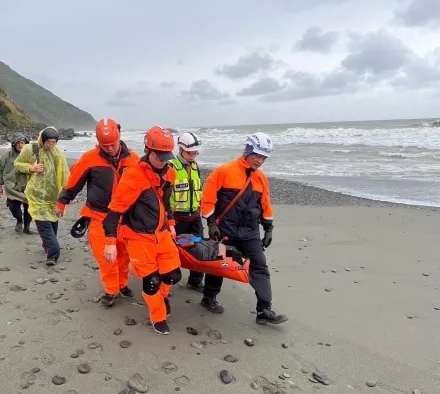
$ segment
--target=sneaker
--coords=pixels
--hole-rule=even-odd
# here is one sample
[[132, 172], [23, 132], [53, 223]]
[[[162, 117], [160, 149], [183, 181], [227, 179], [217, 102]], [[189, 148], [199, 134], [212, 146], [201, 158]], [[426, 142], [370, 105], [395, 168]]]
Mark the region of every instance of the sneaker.
[[204, 286], [202, 282], [194, 282], [188, 281], [186, 285], [187, 288], [193, 290], [197, 291], [198, 292], [203, 293], [204, 289]]
[[224, 313], [224, 307], [218, 303], [218, 302], [215, 297], [203, 297], [200, 303], [202, 306], [212, 313], [216, 314], [220, 314]]
[[162, 335], [169, 335], [170, 333], [170, 329], [165, 319], [164, 321], [158, 322], [151, 322], [152, 324], [152, 326], [155, 332]]
[[120, 289], [120, 294], [124, 297], [134, 297], [134, 295], [131, 289], [126, 286], [125, 287]]
[[101, 296], [101, 303], [106, 307], [110, 307], [114, 305], [115, 304], [116, 296], [117, 295], [113, 295], [106, 293], [105, 294], [102, 298]]
[[170, 303], [167, 297], [166, 298], [165, 296], [164, 301], [166, 307], [166, 311], [167, 317], [171, 314], [171, 308]]
[[286, 315], [282, 314], [278, 314], [270, 307], [268, 308], [258, 312], [257, 313], [256, 319], [256, 323], [262, 325], [266, 325], [267, 323], [274, 324], [280, 324], [285, 322], [289, 319]]
[[21, 222], [17, 222], [16, 226], [15, 227], [15, 232], [18, 232], [19, 233], [23, 231], [23, 223]]
[[55, 266], [56, 262], [55, 259], [49, 258], [46, 261], [46, 265], [49, 266]]

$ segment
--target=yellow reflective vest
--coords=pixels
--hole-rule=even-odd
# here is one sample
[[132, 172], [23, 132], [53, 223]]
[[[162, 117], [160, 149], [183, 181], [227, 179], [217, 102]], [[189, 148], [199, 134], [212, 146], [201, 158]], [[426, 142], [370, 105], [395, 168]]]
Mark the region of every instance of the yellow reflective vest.
[[192, 163], [185, 168], [181, 161], [177, 158], [170, 160], [170, 163], [177, 173], [175, 182], [170, 200], [171, 207], [175, 213], [187, 213], [191, 214], [199, 211], [202, 192], [202, 186], [199, 171], [196, 163]]

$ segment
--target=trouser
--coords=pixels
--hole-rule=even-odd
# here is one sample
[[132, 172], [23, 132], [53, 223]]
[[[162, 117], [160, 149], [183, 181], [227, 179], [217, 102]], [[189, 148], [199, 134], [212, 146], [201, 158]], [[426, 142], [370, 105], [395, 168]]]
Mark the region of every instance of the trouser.
[[[235, 246], [243, 255], [245, 257], [249, 258], [250, 262], [249, 273], [251, 286], [254, 288], [257, 299], [257, 310], [258, 312], [270, 307], [272, 300], [272, 294], [269, 269], [268, 269], [261, 241], [258, 237], [257, 239], [242, 240], [234, 239], [230, 239], [224, 242], [225, 244]], [[208, 284], [205, 282], [204, 296], [209, 297], [216, 297], [220, 292], [223, 281], [223, 278], [214, 276], [215, 280]]]
[[[185, 221], [179, 220], [178, 216], [175, 214], [176, 224], [175, 228], [176, 232], [176, 235], [185, 234], [193, 234], [197, 236], [203, 237], [203, 225], [201, 217], [195, 220], [191, 221]], [[204, 274], [200, 272], [190, 270], [190, 275], [187, 281], [193, 284], [197, 284], [202, 282]], [[207, 274], [205, 280], [210, 280]]]
[[58, 221], [54, 222], [48, 221], [44, 221], [34, 220], [39, 234], [42, 240], [44, 249], [46, 250], [47, 255], [47, 259], [50, 259], [56, 261], [60, 258], [60, 248], [57, 237], [58, 225]]
[[119, 235], [116, 243], [117, 251], [117, 255], [116, 262], [112, 264], [108, 263], [104, 256], [105, 240], [105, 233], [102, 225], [102, 221], [95, 219], [91, 219], [89, 224], [88, 239], [91, 249], [93, 255], [96, 260], [99, 267], [100, 278], [103, 286], [106, 293], [112, 295], [116, 295], [120, 290], [128, 285], [129, 275], [129, 256], [124, 242]]
[[[32, 218], [28, 211], [28, 204], [18, 200], [7, 199], [7, 205], [12, 215], [17, 221], [17, 223], [23, 223], [25, 228], [26, 227], [30, 227], [29, 226], [32, 220]], [[23, 206], [23, 211], [22, 213], [21, 206], [22, 204]]]
[[171, 285], [179, 282], [181, 278], [179, 253], [175, 244], [169, 231], [165, 231], [157, 235], [157, 242], [148, 240], [130, 239], [126, 240], [127, 249], [130, 257], [130, 263], [132, 270], [137, 277], [142, 279], [143, 283], [143, 288], [142, 295], [149, 308], [151, 322], [158, 322], [165, 321], [167, 314], [164, 298], [168, 297], [170, 291]]

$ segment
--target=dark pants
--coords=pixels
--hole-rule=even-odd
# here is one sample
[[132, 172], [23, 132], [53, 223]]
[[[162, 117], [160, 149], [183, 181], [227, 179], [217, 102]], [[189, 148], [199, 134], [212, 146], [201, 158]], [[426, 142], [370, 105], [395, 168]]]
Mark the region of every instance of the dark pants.
[[[261, 240], [259, 239], [241, 240], [228, 240], [223, 243], [234, 246], [241, 252], [243, 256], [250, 259], [250, 285], [254, 288], [257, 299], [257, 311], [261, 311], [271, 306], [272, 298], [272, 294], [269, 269], [268, 269], [265, 256], [262, 245]], [[216, 297], [220, 292], [223, 281], [223, 278], [217, 277], [212, 277], [215, 279], [208, 285], [205, 280], [205, 286], [204, 295], [207, 297]]]
[[[179, 220], [177, 215], [175, 216], [176, 222], [175, 231], [176, 229], [176, 235], [185, 234], [193, 234], [197, 236], [203, 237], [203, 225], [201, 217], [195, 220], [191, 221], [185, 221]], [[189, 276], [188, 281], [193, 284], [197, 284], [202, 282], [204, 274], [196, 271], [191, 271]], [[208, 276], [210, 276], [206, 274], [205, 283], [207, 279], [209, 282]]]
[[[17, 223], [23, 223], [25, 227], [29, 227], [30, 223], [31, 223], [32, 219], [31, 215], [28, 212], [28, 204], [22, 202], [17, 200], [7, 199], [7, 205], [10, 211], [13, 216], [17, 221]], [[23, 206], [23, 211], [22, 213], [21, 206], [22, 204]]]
[[43, 246], [45, 247], [47, 254], [47, 259], [49, 259], [57, 261], [60, 255], [60, 247], [57, 238], [58, 225], [58, 221], [54, 222], [48, 221], [42, 221], [36, 220], [35, 222], [39, 234], [43, 242]]

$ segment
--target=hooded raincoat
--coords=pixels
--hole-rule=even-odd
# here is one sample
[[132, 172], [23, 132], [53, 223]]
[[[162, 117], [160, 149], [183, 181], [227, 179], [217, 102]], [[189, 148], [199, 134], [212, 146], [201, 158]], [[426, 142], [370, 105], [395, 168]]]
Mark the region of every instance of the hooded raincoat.
[[13, 139], [11, 143], [11, 150], [2, 155], [0, 159], [0, 185], [4, 185], [4, 189], [8, 200], [17, 200], [27, 204], [23, 186], [25, 185], [29, 176], [28, 174], [22, 174], [18, 172], [14, 165], [14, 162], [19, 155], [19, 153], [15, 148], [16, 143], [23, 140], [29, 145], [29, 141], [22, 133], [17, 133], [13, 135]]
[[[26, 187], [25, 193], [29, 206], [29, 212], [34, 220], [56, 222], [58, 218], [55, 213], [56, 203], [59, 195], [66, 183], [69, 175], [69, 168], [65, 157], [61, 149], [57, 146], [50, 150], [43, 149], [42, 134], [46, 129], [43, 129], [40, 133], [37, 141], [39, 148], [39, 163], [44, 165], [44, 172], [40, 173], [32, 173]], [[33, 152], [32, 143], [24, 146], [20, 154], [15, 161], [15, 167], [21, 172], [30, 174], [30, 167], [34, 164], [37, 159]]]

